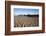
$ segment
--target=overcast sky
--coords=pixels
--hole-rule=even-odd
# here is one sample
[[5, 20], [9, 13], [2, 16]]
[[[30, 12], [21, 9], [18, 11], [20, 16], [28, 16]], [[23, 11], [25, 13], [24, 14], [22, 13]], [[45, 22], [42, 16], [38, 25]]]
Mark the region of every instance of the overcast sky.
[[26, 14], [24, 15], [31, 14], [29, 15], [39, 14], [39, 9], [30, 9], [26, 8], [28, 9], [24, 8], [14, 8], [14, 15], [22, 15]]

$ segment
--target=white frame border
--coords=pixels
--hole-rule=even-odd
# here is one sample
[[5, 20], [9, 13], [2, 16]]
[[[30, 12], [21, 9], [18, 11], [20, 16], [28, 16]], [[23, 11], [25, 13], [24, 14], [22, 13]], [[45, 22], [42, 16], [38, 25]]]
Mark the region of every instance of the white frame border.
[[[11, 5], [11, 31], [24, 31], [35, 30], [42, 30], [42, 7], [40, 6], [28, 6], [16, 5]], [[23, 27], [19, 28], [21, 27], [16, 27], [15, 29], [14, 24], [14, 11], [13, 13], [14, 9], [13, 11], [14, 8], [26, 8], [31, 9], [31, 8], [35, 9], [39, 9], [39, 27]], [[30, 28], [31, 28], [31, 29], [30, 30]]]

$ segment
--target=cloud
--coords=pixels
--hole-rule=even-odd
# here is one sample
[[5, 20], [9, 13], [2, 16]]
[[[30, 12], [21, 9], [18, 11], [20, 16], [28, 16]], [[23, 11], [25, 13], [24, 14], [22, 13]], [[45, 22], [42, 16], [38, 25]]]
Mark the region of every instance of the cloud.
[[34, 14], [39, 14], [39, 9], [30, 9], [18, 8], [14, 8], [14, 15], [18, 15], [22, 14], [22, 15], [26, 14], [25, 15], [29, 14], [33, 15]]

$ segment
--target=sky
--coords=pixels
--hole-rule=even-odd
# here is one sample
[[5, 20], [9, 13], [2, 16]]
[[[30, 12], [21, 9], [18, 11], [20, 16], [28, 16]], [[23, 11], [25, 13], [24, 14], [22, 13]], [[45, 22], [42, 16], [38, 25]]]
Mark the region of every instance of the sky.
[[24, 15], [31, 14], [29, 15], [39, 14], [39, 9], [34, 9], [22, 8], [14, 8], [14, 15], [22, 15], [26, 14]]

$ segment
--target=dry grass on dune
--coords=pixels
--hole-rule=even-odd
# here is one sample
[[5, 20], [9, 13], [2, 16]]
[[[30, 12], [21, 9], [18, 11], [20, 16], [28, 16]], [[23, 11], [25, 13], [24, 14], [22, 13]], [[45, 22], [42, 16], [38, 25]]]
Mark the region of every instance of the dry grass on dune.
[[36, 17], [32, 17], [20, 16], [14, 16], [14, 26], [17, 27], [25, 27], [36, 26], [38, 25], [38, 18]]

